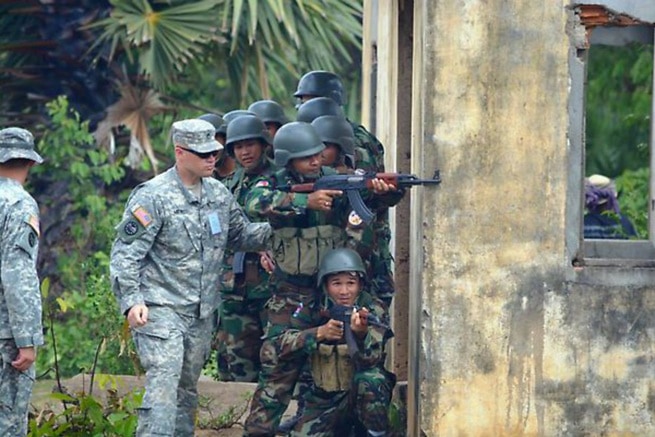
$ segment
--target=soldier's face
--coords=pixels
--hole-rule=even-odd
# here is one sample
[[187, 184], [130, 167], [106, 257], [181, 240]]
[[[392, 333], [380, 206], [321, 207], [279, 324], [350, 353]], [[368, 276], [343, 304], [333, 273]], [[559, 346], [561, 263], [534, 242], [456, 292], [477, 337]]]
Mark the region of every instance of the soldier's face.
[[247, 170], [252, 169], [258, 166], [264, 151], [264, 146], [259, 139], [248, 139], [247, 140], [239, 141], [234, 144], [234, 152], [235, 158], [239, 163], [242, 166]]
[[319, 175], [322, 162], [321, 152], [311, 156], [300, 158], [296, 158], [291, 161], [292, 168], [298, 173], [307, 176], [314, 176]]
[[322, 165], [327, 166], [331, 166], [335, 164], [339, 155], [339, 148], [336, 144], [326, 143], [326, 147], [321, 153], [322, 158], [323, 162]]
[[204, 154], [200, 154], [191, 150], [178, 146], [176, 148], [176, 158], [177, 166], [186, 172], [198, 177], [208, 177], [212, 175], [219, 151]]
[[281, 126], [277, 123], [273, 122], [266, 122], [265, 125], [268, 132], [270, 136], [270, 139], [274, 139], [275, 135]]
[[326, 283], [326, 289], [329, 296], [335, 303], [346, 306], [353, 306], [357, 300], [361, 287], [360, 277], [354, 272], [343, 272], [328, 276]]

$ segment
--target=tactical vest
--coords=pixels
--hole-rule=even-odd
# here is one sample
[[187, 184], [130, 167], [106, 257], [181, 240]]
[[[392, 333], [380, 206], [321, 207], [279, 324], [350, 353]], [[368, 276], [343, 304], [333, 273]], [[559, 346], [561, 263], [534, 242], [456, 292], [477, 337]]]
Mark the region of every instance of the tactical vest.
[[317, 349], [311, 356], [311, 373], [315, 385], [323, 390], [328, 392], [343, 391], [349, 390], [351, 386], [354, 370], [354, 366], [348, 351], [348, 346], [344, 344], [333, 345], [319, 344]]
[[[278, 268], [288, 275], [313, 275], [317, 273], [322, 259], [329, 251], [335, 248], [344, 247], [346, 241], [345, 228], [345, 217], [349, 209], [346, 196], [343, 196], [334, 200], [332, 211], [326, 212], [307, 209], [304, 214], [295, 215], [270, 217], [269, 221], [273, 229], [273, 254]], [[296, 183], [287, 170], [280, 170], [274, 176], [275, 183]], [[324, 169], [324, 174], [333, 173], [333, 169]]]

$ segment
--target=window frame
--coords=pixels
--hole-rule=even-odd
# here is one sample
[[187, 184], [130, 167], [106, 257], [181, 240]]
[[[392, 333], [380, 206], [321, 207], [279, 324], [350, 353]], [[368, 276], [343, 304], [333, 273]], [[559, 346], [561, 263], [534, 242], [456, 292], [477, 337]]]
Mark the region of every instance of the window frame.
[[[585, 132], [587, 60], [588, 51], [591, 46], [589, 32], [593, 27], [618, 27], [617, 23], [595, 24], [588, 27], [580, 21], [580, 9], [585, 6], [578, 6], [572, 13], [574, 26], [578, 31], [571, 34], [572, 42], [569, 54], [569, 69], [571, 84], [568, 108], [569, 118], [569, 194], [567, 198], [566, 233], [567, 254], [573, 268], [573, 277], [588, 282], [595, 282], [589, 268], [597, 267], [621, 269], [634, 268], [654, 269], [646, 275], [634, 275], [630, 282], [652, 282], [655, 278], [655, 116], [655, 68], [651, 78], [653, 85], [651, 99], [650, 137], [649, 221], [649, 235], [647, 240], [615, 240], [585, 239], [583, 235], [585, 162]], [[653, 58], [655, 62], [655, 26], [641, 21], [636, 21], [631, 25], [651, 27], [652, 33], [650, 37], [653, 44]], [[607, 277], [596, 275], [599, 281], [607, 284]], [[619, 27], [630, 27], [623, 21]]]

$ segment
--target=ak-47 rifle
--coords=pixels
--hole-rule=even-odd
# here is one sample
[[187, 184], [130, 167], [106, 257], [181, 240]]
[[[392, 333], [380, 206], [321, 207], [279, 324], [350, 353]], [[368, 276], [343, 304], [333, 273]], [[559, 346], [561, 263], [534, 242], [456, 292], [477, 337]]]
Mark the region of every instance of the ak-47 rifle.
[[361, 196], [360, 190], [367, 189], [372, 189], [372, 180], [377, 178], [382, 180], [386, 183], [394, 186], [398, 189], [409, 188], [416, 185], [437, 185], [441, 183], [439, 170], [436, 170], [432, 179], [421, 179], [416, 176], [411, 174], [393, 173], [379, 173], [369, 172], [362, 174], [339, 174], [322, 176], [313, 183], [296, 184], [282, 185], [275, 188], [282, 191], [302, 193], [309, 193], [320, 190], [338, 190], [346, 192], [352, 207], [366, 224], [370, 223], [376, 215], [367, 207]]
[[[331, 319], [337, 320], [342, 322], [344, 327], [344, 335], [348, 348], [349, 355], [353, 357], [359, 350], [354, 334], [351, 327], [351, 318], [353, 311], [357, 311], [360, 309], [356, 306], [353, 307], [335, 304], [330, 307], [329, 314]], [[381, 322], [381, 321], [376, 315], [369, 313], [366, 318], [368, 325], [382, 327], [389, 330], [389, 326]]]

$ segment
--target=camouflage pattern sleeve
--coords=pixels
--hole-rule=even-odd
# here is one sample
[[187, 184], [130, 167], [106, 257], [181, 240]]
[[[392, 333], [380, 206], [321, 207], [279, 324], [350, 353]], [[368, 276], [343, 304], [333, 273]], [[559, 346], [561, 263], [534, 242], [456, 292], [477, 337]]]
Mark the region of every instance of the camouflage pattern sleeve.
[[366, 299], [362, 302], [362, 307], [366, 307], [371, 313], [379, 318], [382, 324], [387, 325], [384, 327], [375, 325], [369, 325], [368, 332], [366, 336], [362, 339], [358, 339], [360, 349], [360, 353], [357, 357], [359, 369], [371, 368], [378, 365], [383, 365], [386, 357], [385, 347], [388, 340], [393, 337], [393, 331], [389, 328], [390, 324], [389, 315], [385, 304], [378, 299], [368, 295]]
[[275, 190], [275, 182], [273, 178], [267, 177], [263, 177], [256, 181], [253, 187], [246, 197], [245, 202], [246, 213], [252, 217], [257, 217], [264, 219], [271, 215], [276, 215], [287, 216], [301, 214], [306, 212], [308, 200], [308, 194], [298, 193], [291, 193]]
[[279, 359], [287, 360], [297, 357], [298, 352], [311, 353], [317, 349], [317, 335], [319, 322], [315, 319], [316, 314], [310, 299], [305, 296], [275, 295], [267, 303], [268, 321], [265, 336], [275, 343]]
[[110, 262], [110, 275], [113, 291], [119, 304], [121, 313], [125, 314], [133, 306], [137, 304], [144, 304], [144, 299], [140, 290], [141, 284], [140, 272], [142, 263], [150, 250], [162, 225], [162, 221], [159, 215], [154, 196], [148, 193], [146, 189], [141, 189], [137, 187], [128, 200], [121, 222], [116, 226], [117, 236], [111, 249]]
[[368, 151], [375, 161], [376, 172], [384, 172], [384, 149], [380, 141], [362, 125], [354, 123], [351, 123], [353, 127], [355, 138], [355, 146], [360, 147]]
[[253, 223], [249, 221], [243, 210], [232, 196], [230, 204], [230, 220], [228, 238], [228, 248], [238, 251], [253, 251], [270, 249], [272, 232], [270, 225], [266, 222], [258, 223]]
[[39, 223], [38, 208], [35, 201], [31, 197], [27, 196], [10, 206], [6, 212], [6, 219], [0, 242], [0, 252], [1, 280], [4, 302], [6, 306], [11, 334], [18, 348], [37, 346], [44, 344], [42, 325], [42, 306], [39, 282], [36, 269], [38, 250]]

